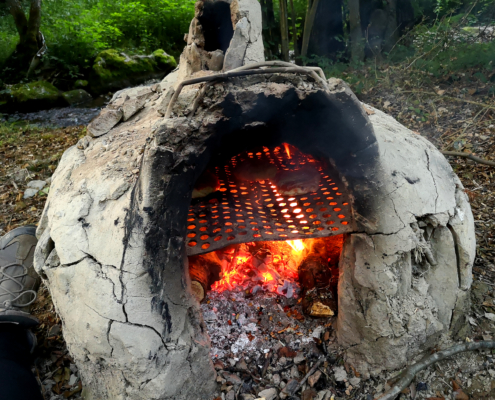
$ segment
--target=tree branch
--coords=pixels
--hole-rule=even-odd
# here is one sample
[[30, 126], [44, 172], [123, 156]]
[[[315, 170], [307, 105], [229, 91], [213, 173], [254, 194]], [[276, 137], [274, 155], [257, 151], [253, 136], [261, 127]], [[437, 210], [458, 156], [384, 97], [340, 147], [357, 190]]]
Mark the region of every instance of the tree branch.
[[495, 341], [480, 341], [478, 342], [472, 342], [460, 344], [438, 352], [425, 358], [419, 362], [411, 366], [403, 372], [402, 377], [390, 390], [375, 399], [376, 400], [391, 400], [395, 399], [397, 395], [411, 383], [417, 373], [431, 365], [446, 358], [462, 352], [483, 349], [495, 349]]
[[40, 28], [41, 20], [41, 0], [31, 0], [30, 12], [26, 35], [29, 39], [27, 40], [37, 41], [37, 36]]
[[461, 152], [445, 151], [441, 151], [442, 154], [448, 156], [452, 156], [466, 158], [478, 163], [491, 166], [495, 166], [495, 162], [480, 158], [470, 153]]
[[21, 43], [25, 36], [27, 31], [28, 23], [27, 19], [21, 4], [19, 0], [6, 0], [6, 5], [11, 15], [13, 16], [16, 27], [20, 37]]

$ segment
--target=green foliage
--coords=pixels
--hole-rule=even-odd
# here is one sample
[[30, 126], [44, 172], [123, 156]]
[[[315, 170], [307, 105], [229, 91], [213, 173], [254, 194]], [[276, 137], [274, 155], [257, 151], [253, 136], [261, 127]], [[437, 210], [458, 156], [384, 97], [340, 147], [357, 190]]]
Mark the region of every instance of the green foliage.
[[[163, 48], [166, 52], [177, 56], [182, 49], [184, 33], [188, 31], [190, 21], [194, 14], [194, 0], [143, 0], [139, 1], [123, 0], [70, 0], [44, 0], [42, 6], [42, 19], [41, 30], [45, 36], [48, 47], [46, 60], [67, 70], [70, 78], [80, 78], [84, 71], [91, 67], [95, 56], [103, 50], [111, 48], [131, 54], [148, 54], [158, 48]], [[17, 32], [12, 17], [3, 10], [0, 16], [0, 65], [13, 50], [18, 40]]]

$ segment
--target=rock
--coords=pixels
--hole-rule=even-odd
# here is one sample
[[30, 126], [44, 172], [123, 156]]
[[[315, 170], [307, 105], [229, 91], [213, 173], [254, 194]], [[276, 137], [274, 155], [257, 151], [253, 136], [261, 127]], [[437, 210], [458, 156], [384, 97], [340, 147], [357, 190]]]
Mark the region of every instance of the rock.
[[266, 400], [274, 400], [277, 396], [278, 393], [276, 389], [274, 388], [268, 388], [270, 389], [266, 389], [258, 393], [258, 397], [263, 398]]
[[220, 71], [223, 69], [224, 59], [225, 58], [224, 54], [222, 50], [216, 50], [212, 52], [210, 52], [210, 57], [208, 61], [207, 59], [207, 66], [209, 70], [214, 71]]
[[235, 394], [234, 390], [230, 390], [226, 395], [226, 400], [235, 400]]
[[249, 33], [250, 25], [247, 18], [243, 17], [235, 26], [234, 36], [231, 41], [231, 44], [225, 55], [224, 66], [226, 71], [237, 68], [243, 65], [245, 55], [249, 40]]
[[24, 112], [36, 111], [51, 108], [63, 104], [63, 99], [59, 90], [49, 82], [41, 81], [29, 82], [31, 83], [11, 85], [6, 87], [0, 94], [0, 112], [10, 112], [18, 110]]
[[280, 397], [283, 399], [294, 394], [295, 389], [298, 387], [299, 383], [296, 379], [290, 379], [287, 383], [286, 385], [280, 393]]
[[293, 378], [299, 378], [300, 374], [299, 375], [299, 371], [296, 365], [293, 365], [291, 369], [290, 370], [290, 377]]
[[89, 93], [82, 89], [76, 89], [74, 90], [62, 93], [62, 95], [66, 102], [70, 105], [76, 105], [91, 102], [93, 99]]
[[228, 384], [232, 384], [236, 386], [241, 385], [242, 383], [242, 381], [240, 377], [233, 373], [225, 372], [225, 370], [222, 374], [223, 376], [226, 380]]
[[320, 371], [316, 371], [315, 373], [308, 378], [308, 383], [312, 388], [316, 384], [321, 376], [321, 372]]
[[275, 374], [272, 376], [272, 380], [273, 384], [274, 384], [278, 386], [280, 383], [281, 382], [281, 378], [279, 374]]
[[69, 386], [73, 386], [78, 380], [77, 376], [73, 374], [70, 377], [68, 384]]
[[295, 364], [299, 364], [306, 360], [306, 358], [302, 352], [298, 352], [296, 356], [294, 358], [294, 362]]
[[123, 116], [123, 110], [120, 108], [116, 109], [106, 109], [102, 110], [100, 114], [88, 125], [87, 130], [90, 136], [95, 138], [103, 135], [107, 133], [118, 123], [119, 123]]
[[353, 386], [356, 387], [360, 384], [361, 380], [361, 378], [357, 377], [353, 377], [349, 379], [349, 383]]
[[255, 396], [251, 394], [243, 393], [244, 394], [240, 394], [240, 399], [243, 400], [255, 400], [256, 398]]
[[34, 197], [38, 192], [38, 190], [30, 188], [29, 188], [24, 191], [24, 193], [23, 198], [26, 199]]
[[161, 49], [148, 56], [129, 56], [112, 49], [108, 49], [98, 54], [93, 65], [89, 80], [90, 86], [92, 92], [98, 94], [116, 90], [131, 86], [140, 84], [150, 79], [160, 79], [177, 66], [175, 59], [167, 54]]
[[74, 83], [74, 87], [77, 88], [82, 88], [87, 87], [89, 83], [88, 82], [87, 80], [78, 80]]
[[27, 187], [30, 188], [37, 189], [38, 191], [44, 188], [46, 184], [46, 181], [38, 180], [34, 180], [27, 183]]
[[427, 383], [423, 382], [418, 382], [416, 386], [416, 390], [419, 391], [424, 391], [428, 390], [428, 386]]
[[335, 367], [334, 370], [335, 379], [337, 382], [341, 382], [347, 379], [347, 374], [344, 368], [345, 367]]
[[30, 175], [29, 171], [25, 168], [19, 168], [14, 171], [11, 176], [15, 183], [21, 183], [25, 181]]

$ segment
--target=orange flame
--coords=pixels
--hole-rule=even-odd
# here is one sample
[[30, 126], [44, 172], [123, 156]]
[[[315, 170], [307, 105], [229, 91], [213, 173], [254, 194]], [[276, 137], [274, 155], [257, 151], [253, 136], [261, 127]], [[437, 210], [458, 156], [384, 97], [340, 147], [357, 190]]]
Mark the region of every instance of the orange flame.
[[289, 144], [285, 143], [283, 143], [283, 145], [285, 149], [286, 153], [288, 157], [288, 159], [291, 159], [291, 155], [290, 151]]
[[302, 240], [287, 240], [286, 243], [288, 243], [295, 251], [299, 253], [305, 249], [304, 242], [303, 244]]

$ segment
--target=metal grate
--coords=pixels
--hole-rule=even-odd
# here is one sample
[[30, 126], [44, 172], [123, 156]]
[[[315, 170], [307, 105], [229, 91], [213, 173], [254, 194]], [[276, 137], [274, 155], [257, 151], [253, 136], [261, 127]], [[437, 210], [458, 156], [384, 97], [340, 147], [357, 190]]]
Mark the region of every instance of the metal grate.
[[[256, 241], [289, 240], [322, 237], [340, 234], [351, 231], [351, 206], [344, 186], [335, 172], [324, 169], [318, 161], [292, 147], [285, 145], [271, 149], [264, 147], [256, 151], [245, 152], [231, 158], [228, 164], [222, 167], [215, 167], [215, 173], [221, 183], [219, 191], [203, 199], [194, 199], [189, 211], [187, 223], [186, 246], [188, 255], [196, 255], [216, 250], [231, 244]], [[234, 176], [233, 172], [236, 166], [249, 159], [272, 163], [280, 170], [296, 170], [309, 163], [314, 165], [321, 175], [319, 189], [315, 192], [291, 197], [280, 195], [275, 184], [271, 180], [257, 181], [238, 181]]]

